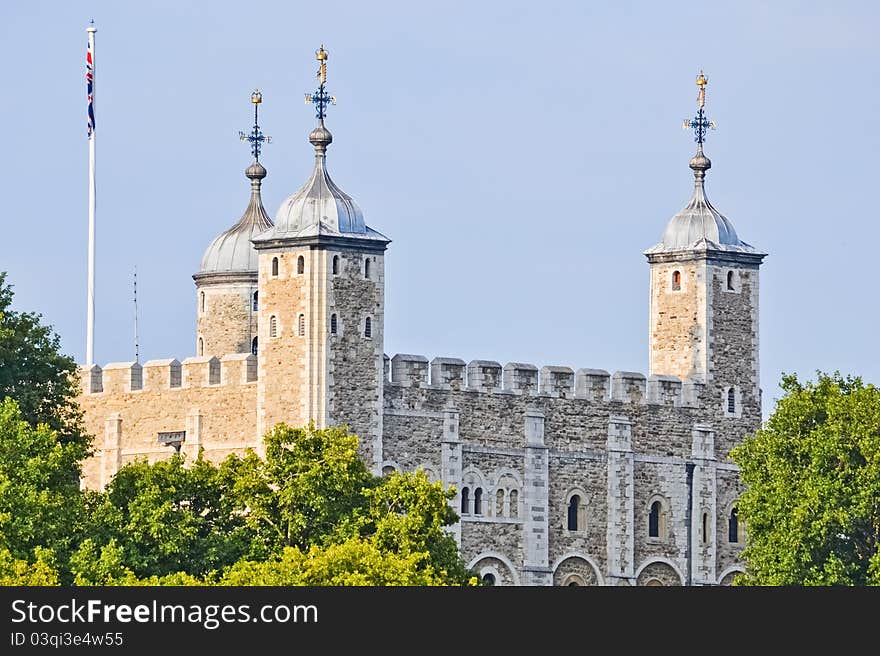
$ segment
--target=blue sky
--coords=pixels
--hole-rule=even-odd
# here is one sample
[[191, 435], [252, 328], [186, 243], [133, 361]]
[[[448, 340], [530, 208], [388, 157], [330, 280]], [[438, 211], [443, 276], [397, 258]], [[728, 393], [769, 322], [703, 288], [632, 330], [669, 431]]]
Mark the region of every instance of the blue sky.
[[687, 202], [692, 186], [693, 137], [680, 124], [695, 111], [695, 76], [702, 67], [708, 77], [707, 112], [719, 124], [705, 145], [713, 164], [706, 183], [710, 200], [733, 222], [741, 238], [769, 253], [761, 272], [761, 373], [766, 412], [772, 409], [782, 371], [813, 378], [816, 369], [851, 373], [880, 384], [876, 255], [880, 226], [874, 205], [880, 126], [878, 5], [867, 2], [608, 2], [393, 2], [139, 3], [34, 1], [2, 4], [0, 23], [8, 64], [0, 112], [5, 133], [0, 168], [4, 204], [0, 262], [15, 290], [17, 308], [39, 311], [61, 336], [64, 350], [82, 362], [86, 351], [87, 155], [84, 64], [87, 21], [96, 22], [98, 174], [96, 362], [133, 360], [132, 272], [137, 265], [141, 360], [194, 354], [196, 306], [192, 276], [210, 239], [236, 221], [247, 204], [249, 151], [236, 136], [251, 125], [250, 91], [263, 90], [261, 124], [274, 141], [264, 149], [264, 201], [270, 215], [306, 179], [314, 159], [306, 137], [315, 121], [302, 96], [314, 88], [314, 51], [323, 41], [330, 53], [328, 88], [338, 99], [326, 122], [335, 136], [327, 161], [335, 181], [361, 204], [368, 224], [392, 238], [386, 260], [386, 351], [615, 370], [647, 371], [648, 266], [641, 251], [659, 241], [667, 220]]

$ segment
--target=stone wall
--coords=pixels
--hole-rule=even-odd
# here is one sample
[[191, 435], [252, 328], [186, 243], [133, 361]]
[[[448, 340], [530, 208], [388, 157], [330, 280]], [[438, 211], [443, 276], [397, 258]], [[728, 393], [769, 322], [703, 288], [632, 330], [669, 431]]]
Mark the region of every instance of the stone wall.
[[[308, 247], [283, 251], [261, 251], [259, 255], [259, 328], [257, 418], [258, 434], [264, 434], [280, 421], [295, 426], [305, 426], [309, 419], [309, 384], [306, 336], [299, 336], [298, 316], [308, 310], [310, 288], [306, 274], [297, 274], [297, 257], [309, 255]], [[278, 276], [272, 275], [272, 261], [278, 257]], [[312, 416], [319, 425], [324, 416]], [[275, 336], [272, 336], [272, 320], [274, 316]]]
[[159, 442], [159, 433], [185, 431], [186, 435], [180, 451], [189, 458], [195, 458], [201, 447], [209, 460], [217, 463], [231, 453], [243, 454], [246, 449], [260, 447], [256, 427], [256, 369], [254, 356], [247, 354], [232, 354], [221, 358], [189, 358], [181, 363], [174, 359], [149, 361], [142, 366], [137, 363], [114, 363], [81, 371], [82, 385], [78, 401], [83, 410], [86, 430], [95, 437], [96, 453], [84, 463], [84, 484], [91, 489], [102, 489], [121, 466], [137, 458], [153, 461], [170, 457], [174, 452], [173, 447]]
[[[672, 375], [682, 378], [703, 378], [707, 370], [706, 318], [705, 263], [696, 261], [652, 263], [650, 273], [649, 343], [649, 369], [652, 374]], [[680, 275], [680, 290], [673, 289], [673, 275], [677, 270]]]
[[[384, 258], [381, 254], [355, 251], [321, 251], [325, 253], [325, 270], [330, 271], [325, 315], [326, 337], [329, 341], [328, 356], [328, 383], [330, 390], [328, 405], [328, 419], [331, 423], [348, 425], [350, 430], [360, 437], [359, 452], [364, 461], [377, 473], [382, 460], [381, 429], [382, 416], [384, 320]], [[332, 314], [336, 315], [337, 335], [331, 335], [329, 328]], [[338, 274], [332, 275], [332, 258], [338, 256]], [[367, 257], [370, 261], [370, 279], [365, 278], [364, 267]], [[370, 318], [370, 335], [366, 336], [366, 318]], [[439, 461], [439, 444], [433, 459]]]
[[[748, 267], [726, 263], [709, 267], [711, 307], [709, 337], [711, 355], [710, 362], [710, 380], [719, 413], [732, 428], [719, 436], [718, 447], [725, 459], [730, 449], [739, 442], [739, 436], [751, 431], [762, 422], [758, 362], [758, 271], [756, 266]], [[727, 389], [734, 387], [735, 409], [733, 413], [727, 413]], [[733, 273], [733, 290], [727, 290], [727, 275]]]
[[203, 277], [197, 284], [197, 322], [195, 352], [197, 356], [216, 354], [241, 353], [251, 353], [252, 339], [258, 335], [257, 328], [258, 312], [253, 310], [253, 295], [257, 290], [256, 279], [252, 282], [230, 283], [212, 283]]
[[[540, 565], [555, 582], [641, 583], [652, 579], [680, 585], [687, 569], [688, 528], [687, 519], [688, 492], [686, 463], [695, 463], [691, 525], [691, 557], [694, 582], [717, 582], [712, 577], [737, 563], [738, 547], [723, 546], [717, 515], [728, 499], [734, 500], [738, 492], [735, 467], [723, 463], [728, 455], [715, 447], [741, 441], [746, 423], [725, 418], [711, 384], [668, 377], [561, 367], [537, 367], [521, 363], [499, 364], [485, 359], [468, 363], [452, 358], [429, 359], [419, 355], [398, 355], [388, 359], [384, 396], [383, 459], [406, 471], [436, 460], [445, 439], [444, 418], [452, 410], [457, 418], [455, 438], [460, 441], [461, 468], [456, 487], [483, 488], [484, 509], [480, 517], [463, 516], [458, 535], [463, 556], [467, 562], [502, 557], [522, 569], [528, 553], [541, 555], [530, 546], [526, 488], [518, 496], [523, 504], [515, 518], [496, 518], [495, 495], [501, 476], [527, 488], [527, 423], [532, 415], [542, 417], [541, 443], [547, 448], [547, 510], [532, 530], [544, 530], [550, 544]], [[567, 530], [567, 503], [573, 492], [583, 496], [587, 525], [581, 532]], [[664, 529], [660, 537], [648, 537], [648, 517], [652, 501], [662, 500]], [[709, 507], [714, 523], [706, 544], [701, 544], [701, 510]], [[517, 572], [524, 583], [539, 575], [531, 565]], [[613, 543], [615, 551], [613, 567], [607, 550]], [[462, 511], [460, 495], [454, 500], [456, 512]]]

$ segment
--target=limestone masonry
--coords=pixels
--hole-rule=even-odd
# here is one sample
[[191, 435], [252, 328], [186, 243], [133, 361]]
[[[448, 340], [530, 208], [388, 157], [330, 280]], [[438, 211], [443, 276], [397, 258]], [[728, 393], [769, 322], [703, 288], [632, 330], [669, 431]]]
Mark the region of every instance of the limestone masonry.
[[96, 455], [85, 464], [85, 485], [101, 489], [121, 466], [138, 458], [165, 459], [177, 449], [193, 459], [201, 449], [212, 462], [252, 448], [261, 453], [261, 437], [276, 423], [349, 426], [360, 438], [361, 455], [377, 474], [423, 469], [429, 477], [457, 490], [453, 505], [462, 519], [451, 529], [467, 562], [483, 577], [499, 585], [726, 585], [743, 566], [739, 558], [747, 529], [735, 516], [741, 485], [728, 451], [761, 424], [758, 348], [759, 267], [765, 255], [739, 239], [731, 223], [706, 199], [704, 181], [711, 164], [700, 146], [690, 164], [696, 181], [690, 202], [668, 222], [661, 241], [645, 252], [650, 269], [649, 373], [640, 373], [436, 357], [384, 353], [384, 256], [390, 240], [366, 225], [360, 207], [329, 178], [325, 156], [332, 139], [319, 105], [320, 122], [309, 138], [315, 149], [315, 169], [305, 185], [282, 203], [273, 223], [263, 208], [259, 189], [266, 172], [257, 157], [245, 173], [251, 182], [251, 199], [240, 221], [212, 241], [195, 276], [197, 318], [194, 357], [82, 367], [81, 402], [89, 431], [96, 436]]

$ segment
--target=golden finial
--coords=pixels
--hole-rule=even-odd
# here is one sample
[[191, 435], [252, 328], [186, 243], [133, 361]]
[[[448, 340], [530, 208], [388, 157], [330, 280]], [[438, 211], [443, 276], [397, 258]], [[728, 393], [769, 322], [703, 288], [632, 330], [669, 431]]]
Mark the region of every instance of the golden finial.
[[698, 106], [701, 110], [704, 106], [705, 102], [705, 88], [708, 83], [708, 80], [701, 69], [700, 72], [696, 79], [696, 83], [699, 87], [698, 102]]
[[320, 84], [326, 84], [326, 62], [329, 57], [329, 53], [324, 49], [324, 45], [322, 43], [320, 49], [315, 52], [316, 58], [320, 63], [320, 66], [317, 75]]
[[255, 104], [258, 104], [262, 102], [262, 95], [258, 88], [256, 89], [252, 92], [251, 97], [251, 102]]

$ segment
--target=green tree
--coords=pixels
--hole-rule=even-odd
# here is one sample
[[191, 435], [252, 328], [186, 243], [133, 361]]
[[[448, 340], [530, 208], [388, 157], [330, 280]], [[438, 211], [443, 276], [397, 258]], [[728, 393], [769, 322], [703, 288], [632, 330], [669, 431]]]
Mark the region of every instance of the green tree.
[[54, 559], [54, 554], [50, 551], [38, 548], [34, 550], [34, 557], [29, 560], [16, 559], [8, 549], [0, 548], [0, 586], [59, 586], [59, 578], [57, 568]]
[[43, 423], [56, 431], [62, 440], [75, 442], [82, 450], [81, 459], [88, 455], [89, 439], [83, 432], [81, 412], [76, 402], [78, 391], [77, 365], [73, 359], [61, 353], [59, 336], [49, 326], [43, 325], [40, 314], [13, 311], [11, 307], [13, 298], [12, 286], [6, 283], [6, 272], [0, 272], [0, 400], [9, 396], [18, 402], [23, 418], [33, 426]]
[[[255, 536], [244, 516], [245, 510], [235, 489], [238, 476], [235, 459], [218, 467], [200, 457], [188, 465], [179, 454], [152, 464], [140, 460], [125, 466], [119, 470], [93, 511], [90, 532], [92, 539], [83, 547], [75, 564], [75, 572], [84, 580], [95, 581], [122, 576], [122, 569], [129, 570], [136, 576], [163, 576], [179, 572], [202, 576], [232, 564], [244, 556], [266, 557], [267, 551], [256, 548]], [[120, 570], [108, 573], [107, 563], [118, 561]], [[89, 562], [98, 567], [98, 574], [90, 573]]]
[[405, 556], [384, 551], [378, 547], [374, 541], [353, 538], [342, 543], [321, 547], [314, 545], [305, 551], [295, 547], [285, 547], [280, 555], [263, 562], [242, 561], [231, 567], [221, 579], [220, 585], [273, 586], [277, 585], [342, 586], [385, 586], [389, 585], [410, 586], [447, 585], [450, 580], [433, 569], [428, 562], [428, 553], [412, 553]]
[[0, 401], [0, 550], [6, 549], [13, 559], [32, 562], [36, 548], [51, 551], [64, 568], [70, 554], [76, 547], [81, 536], [84, 512], [84, 496], [80, 490], [78, 475], [82, 450], [76, 442], [58, 440], [58, 433], [43, 422], [35, 426], [25, 420], [17, 402], [8, 398]]
[[354, 515], [355, 510], [366, 505], [365, 491], [377, 483], [357, 454], [358, 438], [340, 426], [319, 430], [312, 425], [302, 428], [293, 428], [279, 423], [265, 438], [265, 461], [252, 453], [236, 464], [234, 455], [228, 465], [238, 472], [237, 490], [243, 503], [248, 509], [248, 520], [262, 543], [275, 552], [286, 546], [308, 547], [325, 541]]
[[880, 389], [856, 377], [818, 372], [817, 382], [800, 383], [795, 375], [785, 375], [780, 383], [784, 394], [764, 427], [731, 452], [746, 488], [738, 503], [738, 515], [747, 525], [747, 544], [743, 553], [747, 572], [736, 580], [737, 585], [880, 585]]

